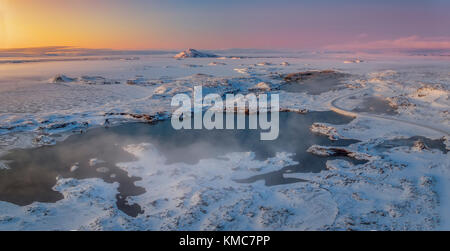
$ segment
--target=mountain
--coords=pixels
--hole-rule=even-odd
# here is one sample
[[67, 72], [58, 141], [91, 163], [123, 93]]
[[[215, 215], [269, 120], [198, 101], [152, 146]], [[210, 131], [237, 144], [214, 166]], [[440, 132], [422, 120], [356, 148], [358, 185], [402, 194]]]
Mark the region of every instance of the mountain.
[[217, 55], [201, 52], [194, 49], [188, 49], [182, 52], [173, 57], [176, 58], [214, 58], [218, 57]]

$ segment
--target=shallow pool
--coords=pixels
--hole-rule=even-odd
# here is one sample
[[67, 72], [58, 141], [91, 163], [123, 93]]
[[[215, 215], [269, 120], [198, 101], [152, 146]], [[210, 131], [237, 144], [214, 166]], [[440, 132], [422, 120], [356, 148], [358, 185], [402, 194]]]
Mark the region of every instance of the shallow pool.
[[84, 179], [89, 178], [100, 178], [109, 183], [116, 182], [120, 184], [117, 202], [119, 209], [134, 217], [141, 212], [140, 206], [135, 204], [129, 205], [126, 201], [127, 197], [151, 192], [133, 184], [139, 177], [129, 177], [127, 173], [116, 166], [117, 163], [133, 161], [134, 157], [125, 151], [122, 147], [132, 144], [148, 142], [153, 144], [169, 163], [183, 162], [192, 164], [206, 158], [217, 158], [231, 152], [254, 152], [257, 159], [263, 160], [275, 156], [277, 152], [291, 152], [296, 154], [293, 158], [299, 165], [290, 166], [278, 171], [252, 177], [245, 177], [229, 182], [243, 182], [247, 183], [263, 180], [269, 186], [303, 181], [298, 179], [283, 178], [283, 172], [319, 172], [325, 169], [325, 164], [327, 160], [335, 158], [343, 158], [358, 163], [358, 161], [344, 157], [322, 157], [308, 153], [307, 149], [314, 144], [336, 146], [346, 146], [358, 141], [346, 140], [330, 141], [328, 137], [314, 134], [309, 129], [314, 122], [323, 122], [337, 124], [349, 123], [352, 119], [332, 112], [311, 112], [306, 114], [288, 113], [280, 113], [280, 133], [278, 139], [271, 141], [260, 141], [260, 130], [174, 130], [169, 120], [154, 124], [138, 123], [131, 123], [109, 128], [98, 128], [89, 130], [83, 134], [71, 136], [66, 140], [53, 146], [47, 146], [34, 149], [15, 150], [2, 157], [11, 169], [0, 170], [0, 200], [10, 202], [19, 205], [27, 205], [36, 201], [43, 202], [55, 202], [63, 198], [62, 194], [51, 189], [56, 183], [56, 177]]

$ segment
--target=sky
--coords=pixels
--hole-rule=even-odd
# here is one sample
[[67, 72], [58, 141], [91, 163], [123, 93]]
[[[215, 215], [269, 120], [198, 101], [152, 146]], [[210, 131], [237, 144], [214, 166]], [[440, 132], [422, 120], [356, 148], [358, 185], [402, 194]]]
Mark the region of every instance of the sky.
[[128, 0], [0, 0], [0, 48], [17, 48], [51, 46], [72, 46], [88, 48], [135, 49], [175, 49], [192, 48], [205, 49], [250, 48], [336, 49], [410, 47], [415, 48], [450, 49], [450, 0], [307, 0], [303, 1], [289, 0]]

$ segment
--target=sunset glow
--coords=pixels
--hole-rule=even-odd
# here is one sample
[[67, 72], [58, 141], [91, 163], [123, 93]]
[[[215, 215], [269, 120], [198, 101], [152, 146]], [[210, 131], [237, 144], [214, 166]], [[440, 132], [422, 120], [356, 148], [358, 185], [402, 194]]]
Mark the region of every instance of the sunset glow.
[[302, 234], [295, 231], [450, 231], [450, 0], [0, 0], [0, 231], [147, 231], [151, 237], [157, 230], [167, 232], [144, 241], [167, 248], [208, 249], [239, 248], [274, 249], [279, 243], [298, 247]]
[[105, 0], [90, 1], [86, 0], [71, 1], [65, 0], [0, 0], [0, 48], [9, 48], [49, 46], [75, 46], [91, 48], [134, 49], [170, 49], [190, 47], [201, 48], [310, 48], [335, 47], [371, 43], [385, 45], [405, 38], [416, 37], [421, 47], [429, 45], [424, 41], [429, 41], [431, 48], [437, 44], [433, 40], [447, 41], [450, 36], [450, 18], [447, 12], [450, 3], [441, 0], [425, 1], [379, 1], [370, 3], [350, 0], [336, 2], [327, 0], [294, 2], [286, 0], [274, 2], [266, 1], [151, 1], [133, 0], [129, 1]]
[[[282, 1], [276, 4], [268, 1], [192, 1], [144, 1], [136, 0], [128, 1], [106, 0], [90, 1], [42, 0], [38, 1], [24, 0], [0, 0], [0, 47], [7, 48], [49, 46], [75, 46], [93, 48], [136, 49], [160, 49], [194, 47], [199, 48], [317, 48], [330, 46], [382, 41], [384, 46], [388, 42], [414, 36], [431, 42], [430, 46], [436, 45], [431, 40], [450, 37], [450, 18], [447, 13], [449, 3], [440, 0], [430, 1], [399, 1], [392, 3], [383, 0], [376, 3], [362, 3], [358, 1], [347, 0], [337, 4], [332, 1], [306, 1], [300, 2]], [[424, 46], [428, 45], [420, 42]]]

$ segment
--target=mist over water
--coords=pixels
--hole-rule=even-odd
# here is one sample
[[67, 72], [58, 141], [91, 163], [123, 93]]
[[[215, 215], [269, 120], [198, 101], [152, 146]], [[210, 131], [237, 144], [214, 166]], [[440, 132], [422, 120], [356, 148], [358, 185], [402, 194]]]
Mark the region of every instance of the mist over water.
[[[15, 150], [1, 158], [8, 162], [9, 170], [0, 170], [0, 200], [11, 202], [18, 205], [28, 205], [35, 201], [44, 202], [55, 202], [62, 199], [62, 195], [52, 189], [56, 182], [56, 177], [84, 179], [93, 177], [100, 178], [109, 183], [116, 182], [120, 184], [117, 204], [119, 209], [134, 217], [142, 211], [138, 205], [129, 205], [125, 202], [127, 197], [151, 192], [133, 184], [139, 177], [129, 177], [127, 173], [116, 166], [117, 163], [134, 161], [134, 157], [122, 149], [127, 145], [143, 143], [152, 143], [166, 159], [168, 164], [181, 163], [196, 164], [200, 159], [213, 158], [219, 158], [227, 153], [236, 152], [254, 152], [257, 159], [262, 160], [275, 156], [277, 152], [285, 152], [296, 153], [292, 158], [300, 164], [294, 166], [290, 166], [278, 171], [252, 177], [242, 177], [238, 180], [229, 182], [253, 182], [264, 179], [267, 186], [303, 181], [296, 179], [286, 179], [281, 175], [285, 172], [319, 172], [325, 169], [326, 160], [343, 157], [321, 157], [305, 152], [313, 144], [337, 146], [344, 146], [358, 142], [354, 140], [345, 140], [331, 141], [327, 137], [313, 134], [309, 128], [315, 122], [322, 122], [338, 124], [350, 123], [352, 118], [342, 116], [332, 112], [312, 112], [305, 114], [290, 113], [282, 112], [280, 116], [280, 134], [277, 140], [271, 141], [260, 141], [260, 130], [245, 129], [241, 130], [174, 130], [169, 119], [155, 124], [137, 123], [127, 124], [109, 128], [100, 128], [89, 130], [85, 134], [71, 136], [65, 141], [52, 146], [41, 147], [36, 149]], [[92, 159], [103, 160], [92, 166]], [[75, 171], [71, 169], [76, 163], [78, 167]]]
[[344, 76], [339, 74], [322, 73], [318, 73], [317, 76], [312, 77], [308, 79], [299, 80], [285, 83], [281, 86], [281, 90], [288, 92], [299, 93], [306, 93], [312, 95], [319, 95], [333, 90], [333, 91], [345, 89], [345, 87], [341, 81]]

